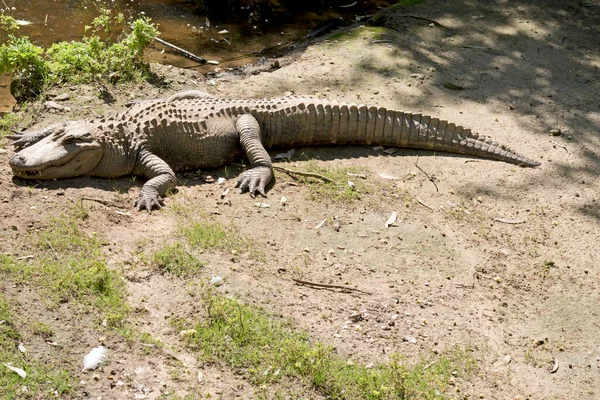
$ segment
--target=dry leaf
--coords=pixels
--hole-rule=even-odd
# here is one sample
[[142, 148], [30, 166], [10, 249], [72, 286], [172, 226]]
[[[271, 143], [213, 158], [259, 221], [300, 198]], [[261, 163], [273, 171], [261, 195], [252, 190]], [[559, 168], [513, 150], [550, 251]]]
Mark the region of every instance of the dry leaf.
[[385, 224], [385, 227], [388, 228], [394, 224], [396, 222], [397, 218], [397, 213], [395, 212], [393, 212], [388, 219]]
[[27, 351], [23, 343], [19, 343], [18, 346], [18, 350], [23, 353], [27, 353]]
[[451, 83], [449, 82], [444, 82], [443, 85], [446, 88], [452, 90], [464, 90], [465, 88]]
[[3, 363], [4, 367], [5, 366], [12, 371], [18, 374], [21, 378], [25, 379], [27, 375], [25, 371], [23, 369], [15, 367], [6, 363]]

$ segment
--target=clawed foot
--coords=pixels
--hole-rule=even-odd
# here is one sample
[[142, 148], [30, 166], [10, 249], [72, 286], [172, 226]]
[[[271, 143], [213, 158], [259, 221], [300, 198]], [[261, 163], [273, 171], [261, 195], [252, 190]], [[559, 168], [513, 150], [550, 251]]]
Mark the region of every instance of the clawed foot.
[[142, 191], [134, 203], [134, 207], [135, 207], [140, 211], [145, 209], [149, 212], [155, 209], [160, 209], [164, 204], [163, 198], [159, 194], [154, 188], [149, 190], [142, 190]]
[[257, 192], [264, 197], [266, 197], [265, 191], [267, 186], [271, 180], [273, 175], [271, 167], [261, 166], [257, 167], [254, 167], [246, 171], [239, 176], [236, 186], [240, 188], [242, 192], [248, 190], [251, 195], [256, 195]]

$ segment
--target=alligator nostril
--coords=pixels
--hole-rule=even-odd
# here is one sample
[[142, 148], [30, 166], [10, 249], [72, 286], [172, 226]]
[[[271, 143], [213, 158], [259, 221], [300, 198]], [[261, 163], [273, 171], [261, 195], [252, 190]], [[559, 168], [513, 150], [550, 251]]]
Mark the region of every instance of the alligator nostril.
[[16, 154], [10, 159], [9, 164], [15, 166], [22, 166], [26, 164], [26, 158], [22, 155]]

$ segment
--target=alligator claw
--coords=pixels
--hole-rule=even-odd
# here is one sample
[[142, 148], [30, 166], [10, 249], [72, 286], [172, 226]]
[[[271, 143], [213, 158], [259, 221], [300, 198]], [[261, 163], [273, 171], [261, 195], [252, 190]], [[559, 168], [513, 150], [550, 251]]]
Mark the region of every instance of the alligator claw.
[[142, 192], [138, 197], [134, 203], [134, 208], [135, 206], [139, 212], [145, 209], [148, 213], [155, 209], [159, 210], [164, 205], [164, 201], [162, 197], [156, 192], [150, 193], [146, 192]]
[[242, 173], [237, 180], [236, 187], [240, 188], [243, 193], [247, 189], [252, 196], [255, 196], [257, 193], [266, 198], [266, 188], [272, 177], [272, 171], [271, 167], [261, 166], [258, 167], [254, 167]]

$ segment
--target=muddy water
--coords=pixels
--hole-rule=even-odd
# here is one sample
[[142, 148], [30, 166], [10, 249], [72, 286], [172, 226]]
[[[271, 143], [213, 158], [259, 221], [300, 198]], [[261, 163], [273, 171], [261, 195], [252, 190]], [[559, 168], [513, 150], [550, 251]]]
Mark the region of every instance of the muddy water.
[[[206, 59], [221, 61], [220, 67], [244, 64], [256, 61], [257, 56], [247, 56], [274, 46], [290, 44], [303, 38], [312, 28], [331, 18], [342, 17], [345, 25], [352, 23], [357, 17], [372, 14], [380, 7], [387, 5], [385, 1], [305, 1], [303, 6], [296, 4], [301, 2], [287, 2], [288, 8], [282, 6], [280, 1], [239, 1], [238, 8], [229, 10], [212, 10], [205, 5], [212, 2], [176, 0], [114, 0], [105, 2], [95, 1], [119, 11], [132, 18], [145, 15], [159, 25], [160, 38]], [[37, 45], [48, 47], [58, 41], [79, 40], [85, 33], [85, 27], [100, 13], [93, 1], [79, 0], [2, 0], [0, 7], [9, 9], [8, 14], [19, 20], [27, 21], [27, 25], [22, 26], [19, 33], [28, 36]], [[215, 65], [201, 65], [155, 43], [148, 51], [149, 58], [153, 61], [206, 71], [210, 70]], [[0, 111], [9, 111], [15, 103], [9, 91], [9, 78], [3, 75], [0, 79]]]

